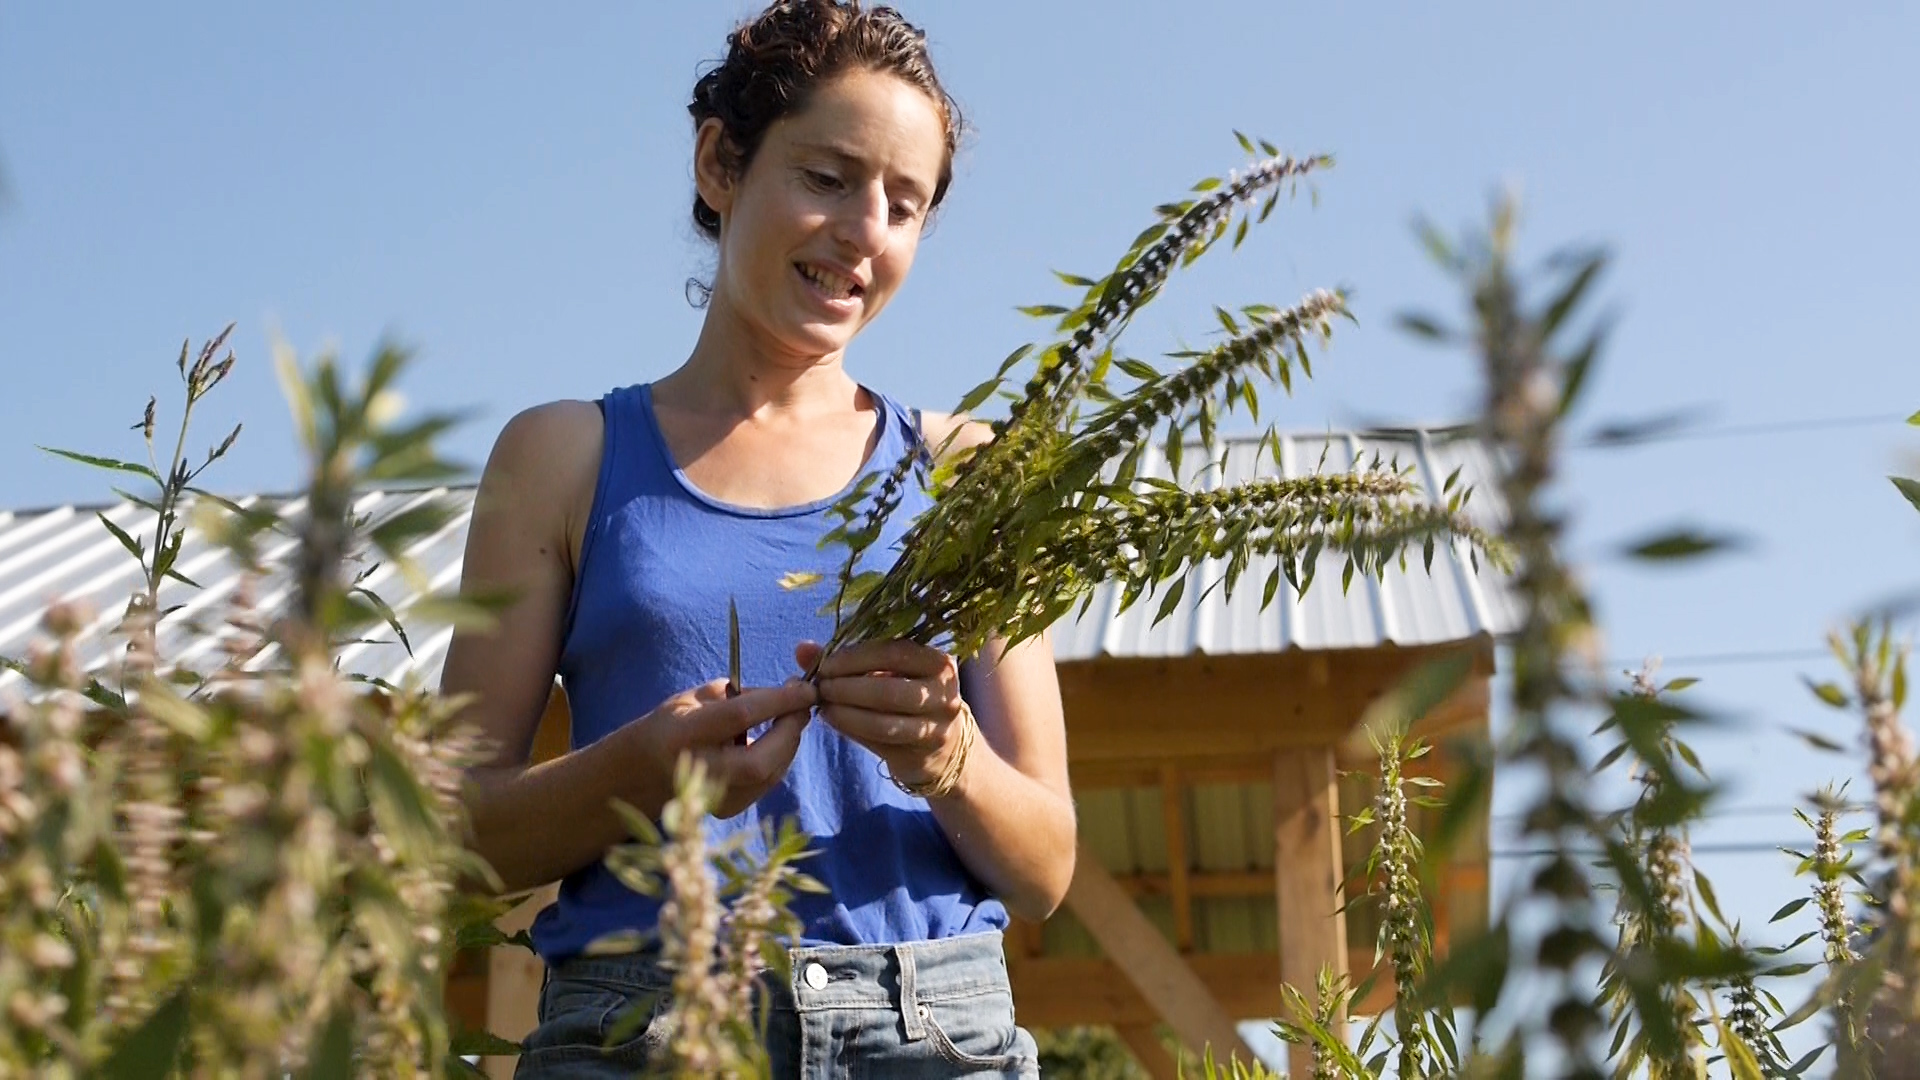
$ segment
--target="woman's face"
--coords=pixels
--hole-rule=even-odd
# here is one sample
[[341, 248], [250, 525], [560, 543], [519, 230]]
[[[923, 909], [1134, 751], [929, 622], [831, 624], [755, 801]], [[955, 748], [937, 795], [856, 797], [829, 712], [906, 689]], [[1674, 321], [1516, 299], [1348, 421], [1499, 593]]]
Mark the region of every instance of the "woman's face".
[[924, 92], [889, 74], [854, 70], [816, 88], [806, 108], [772, 124], [745, 175], [728, 179], [714, 161], [711, 145], [717, 132], [702, 131], [695, 170], [702, 194], [722, 218], [713, 306], [742, 321], [768, 357], [808, 364], [839, 354], [859, 331], [881, 311], [907, 277], [945, 158], [944, 119]]

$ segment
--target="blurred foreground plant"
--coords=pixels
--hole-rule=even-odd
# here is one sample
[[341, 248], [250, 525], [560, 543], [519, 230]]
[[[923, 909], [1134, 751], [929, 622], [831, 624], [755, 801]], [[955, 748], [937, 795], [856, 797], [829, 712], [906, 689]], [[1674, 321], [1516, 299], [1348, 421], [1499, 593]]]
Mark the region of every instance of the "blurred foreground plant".
[[[654, 1064], [659, 1075], [683, 1078], [769, 1076], [770, 1064], [764, 1048], [766, 1016], [764, 1000], [755, 1002], [755, 981], [767, 975], [784, 983], [790, 975], [786, 944], [802, 927], [787, 905], [796, 892], [823, 892], [824, 886], [794, 867], [806, 854], [807, 838], [788, 819], [775, 832], [769, 822], [764, 829], [765, 859], [754, 856], [749, 834], [734, 834], [717, 849], [710, 846], [703, 826], [725, 792], [707, 777], [703, 763], [683, 754], [676, 771], [676, 796], [665, 805], [658, 825], [628, 804], [615, 804], [637, 841], [614, 848], [605, 859], [608, 867], [626, 886], [646, 895], [666, 896], [655, 931], [661, 963], [673, 973], [668, 1006], [655, 1022], [655, 1002], [640, 1002], [616, 1022], [608, 1038], [613, 1044], [629, 1040], [648, 1022], [660, 1023], [665, 1059]], [[631, 951], [642, 944], [640, 933], [619, 933], [591, 944], [587, 953]]]
[[[408, 571], [407, 546], [445, 523], [450, 511], [424, 504], [364, 531], [351, 506], [368, 482], [416, 483], [449, 475], [430, 443], [452, 420], [440, 415], [399, 426], [394, 387], [406, 355], [382, 348], [359, 386], [348, 386], [330, 357], [304, 372], [284, 351], [278, 362], [310, 469], [292, 521], [207, 494], [195, 481], [234, 446], [237, 428], [193, 467], [184, 453], [193, 408], [233, 370], [222, 332], [190, 364], [184, 348], [179, 365], [186, 401], [173, 459], [163, 468], [61, 451], [62, 456], [148, 481], [153, 491], [120, 495], [155, 518], [153, 546], [101, 518], [141, 568], [141, 582], [113, 634], [123, 646], [98, 674], [81, 671], [78, 650], [91, 618], [76, 605], [54, 605], [44, 621], [51, 638], [15, 667], [31, 687], [0, 719], [0, 996], [0, 1074], [54, 1077], [256, 1077], [437, 1076], [453, 1065], [441, 986], [451, 943], [442, 931], [456, 879], [485, 872], [462, 847], [461, 770], [478, 751], [471, 733], [448, 726], [457, 705], [414, 687], [368, 686], [338, 669], [335, 646], [392, 620], [392, 612], [347, 572], [362, 547]], [[173, 587], [198, 588], [178, 567], [188, 513], [242, 570], [238, 585], [187, 604]], [[158, 650], [170, 617], [219, 642], [212, 667], [194, 668]], [[290, 530], [291, 570], [279, 576], [258, 551], [262, 534]], [[478, 607], [444, 602], [441, 615], [480, 619]], [[135, 426], [153, 444], [156, 402]]]

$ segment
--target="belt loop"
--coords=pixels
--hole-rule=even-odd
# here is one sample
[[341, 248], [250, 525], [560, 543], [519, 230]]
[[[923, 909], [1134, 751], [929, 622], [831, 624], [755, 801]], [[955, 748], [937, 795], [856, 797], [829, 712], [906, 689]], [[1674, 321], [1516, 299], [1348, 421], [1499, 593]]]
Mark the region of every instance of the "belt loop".
[[899, 1006], [903, 1022], [905, 1038], [909, 1042], [916, 1042], [926, 1037], [926, 1028], [922, 1017], [917, 988], [917, 973], [913, 948], [906, 944], [895, 944], [894, 951], [899, 968]]

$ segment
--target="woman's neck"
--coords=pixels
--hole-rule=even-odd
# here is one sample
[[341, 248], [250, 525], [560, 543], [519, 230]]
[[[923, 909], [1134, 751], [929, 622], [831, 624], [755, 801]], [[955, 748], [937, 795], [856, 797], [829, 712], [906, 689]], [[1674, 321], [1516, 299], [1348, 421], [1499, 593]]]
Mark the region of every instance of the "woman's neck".
[[717, 295], [690, 356], [677, 370], [653, 384], [656, 400], [663, 398], [677, 408], [705, 414], [729, 414], [742, 419], [780, 415], [801, 417], [858, 408], [858, 385], [844, 372], [842, 351], [816, 357], [779, 353], [725, 309]]

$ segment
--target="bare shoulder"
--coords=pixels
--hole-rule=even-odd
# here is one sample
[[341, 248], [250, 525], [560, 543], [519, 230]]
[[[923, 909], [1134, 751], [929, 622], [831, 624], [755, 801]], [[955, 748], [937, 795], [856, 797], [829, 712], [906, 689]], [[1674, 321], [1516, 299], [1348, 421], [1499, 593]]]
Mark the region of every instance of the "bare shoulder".
[[922, 431], [927, 443], [942, 461], [952, 461], [991, 441], [993, 437], [992, 427], [988, 423], [973, 419], [965, 414], [929, 412], [922, 412]]
[[520, 526], [538, 525], [573, 537], [590, 511], [604, 439], [604, 420], [596, 403], [565, 399], [532, 407], [513, 416], [499, 434], [481, 480], [477, 513], [500, 512], [522, 518]]

